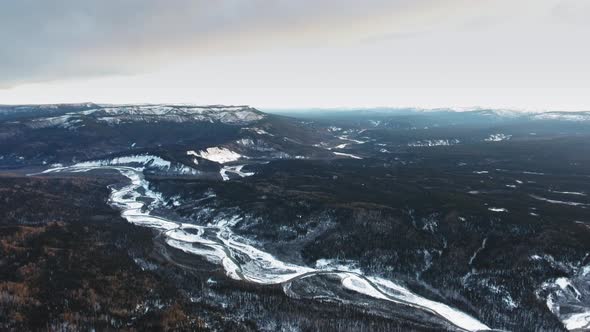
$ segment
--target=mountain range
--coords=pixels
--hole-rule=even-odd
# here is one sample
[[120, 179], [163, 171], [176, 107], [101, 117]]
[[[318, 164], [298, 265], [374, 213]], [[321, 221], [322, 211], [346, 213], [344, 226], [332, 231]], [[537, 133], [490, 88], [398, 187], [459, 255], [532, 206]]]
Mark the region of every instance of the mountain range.
[[590, 329], [590, 273], [590, 112], [525, 112], [479, 109], [470, 111], [405, 109], [315, 110], [263, 112], [249, 106], [139, 105], [82, 104], [0, 106], [0, 210], [2, 217], [0, 240], [0, 326], [4, 329], [113, 329], [379, 331], [476, 331], [480, 330], [551, 331]]

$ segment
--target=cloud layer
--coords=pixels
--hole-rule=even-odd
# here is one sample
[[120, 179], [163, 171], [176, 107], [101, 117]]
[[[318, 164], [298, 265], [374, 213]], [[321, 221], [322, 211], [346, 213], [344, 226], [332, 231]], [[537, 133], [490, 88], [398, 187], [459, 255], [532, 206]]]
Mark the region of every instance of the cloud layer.
[[469, 22], [491, 14], [501, 1], [482, 1], [477, 5], [465, 0], [295, 0], [174, 0], [170, 1], [152, 0], [112, 0], [90, 1], [68, 0], [20, 0], [16, 1], [3, 1], [0, 5], [0, 39], [2, 43], [0, 50], [0, 84], [5, 86], [42, 80], [60, 79], [75, 76], [122, 74], [145, 72], [160, 64], [177, 61], [205, 54], [242, 53], [254, 49], [293, 47], [344, 43], [396, 34], [410, 34], [451, 24]]
[[169, 102], [246, 103], [271, 106], [340, 106], [381, 105], [414, 106], [505, 106], [570, 109], [590, 109], [590, 47], [586, 40], [590, 34], [590, 0], [213, 0], [111, 0], [91, 1], [69, 0], [0, 1], [0, 103], [17, 102], [71, 101], [75, 98], [107, 102]]

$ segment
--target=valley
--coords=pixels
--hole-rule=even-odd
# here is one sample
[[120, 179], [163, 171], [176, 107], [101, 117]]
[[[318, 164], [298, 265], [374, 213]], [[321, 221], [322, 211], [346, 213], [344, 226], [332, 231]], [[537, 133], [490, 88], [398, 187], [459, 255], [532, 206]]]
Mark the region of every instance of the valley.
[[[491, 110], [456, 112], [452, 110], [378, 110], [265, 113], [246, 106], [124, 105], [87, 104], [0, 108], [0, 164], [3, 188], [13, 181], [61, 182], [65, 192], [72, 183], [96, 182], [96, 192], [77, 205], [79, 211], [88, 210], [90, 204], [110, 215], [100, 227], [108, 228], [111, 222], [128, 223], [118, 235], [104, 235], [103, 243], [116, 243], [128, 261], [129, 276], [144, 275], [178, 292], [170, 301], [146, 307], [146, 312], [183, 311], [185, 328], [210, 330], [367, 330], [466, 331], [491, 330], [534, 331], [582, 330], [590, 325], [590, 264], [590, 172], [590, 123], [584, 114], [538, 113], [521, 115]], [[20, 203], [4, 201], [5, 227], [64, 227], [93, 217], [78, 213], [64, 218], [57, 209], [53, 218], [14, 218]], [[122, 316], [115, 322], [142, 329], [147, 320]], [[12, 313], [0, 323], [6, 328], [22, 326]], [[13, 263], [18, 269], [31, 264], [23, 257]], [[35, 195], [45, 196], [50, 189], [41, 186]], [[140, 233], [143, 245], [132, 244]], [[2, 247], [6, 258], [13, 247]], [[78, 242], [89, 234], [75, 234]], [[88, 319], [78, 326], [94, 326]], [[317, 315], [305, 314], [308, 305]], [[36, 208], [51, 211], [51, 204]], [[5, 258], [1, 269], [9, 269]], [[42, 273], [53, 273], [50, 265]], [[113, 240], [124, 235], [126, 241]]]

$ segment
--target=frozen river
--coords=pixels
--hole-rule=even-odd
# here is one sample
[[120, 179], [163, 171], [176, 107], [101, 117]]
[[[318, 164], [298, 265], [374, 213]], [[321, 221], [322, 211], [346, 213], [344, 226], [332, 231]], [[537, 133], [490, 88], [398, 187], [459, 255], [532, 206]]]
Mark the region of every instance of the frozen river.
[[[167, 244], [182, 251], [205, 258], [209, 262], [222, 266], [228, 278], [265, 285], [280, 284], [288, 296], [297, 297], [296, 290], [292, 287], [293, 283], [305, 279], [312, 282], [314, 276], [329, 275], [339, 281], [339, 287], [362, 294], [378, 300], [391, 302], [427, 312], [443, 319], [459, 330], [474, 331], [491, 329], [475, 318], [461, 311], [442, 303], [430, 300], [414, 293], [401, 285], [387, 279], [363, 275], [360, 271], [337, 267], [327, 264], [314, 267], [302, 266], [279, 260], [271, 254], [256, 247], [249, 241], [233, 232], [233, 226], [240, 220], [239, 216], [215, 219], [207, 225], [198, 225], [185, 223], [154, 215], [152, 211], [154, 204], [162, 201], [162, 196], [149, 188], [149, 182], [144, 178], [142, 168], [119, 166], [74, 165], [69, 167], [59, 167], [46, 170], [42, 173], [69, 172], [85, 172], [97, 169], [111, 169], [116, 170], [129, 179], [131, 183], [119, 188], [111, 186], [110, 204], [120, 210], [123, 218], [136, 225], [153, 228], [160, 230]], [[336, 298], [338, 293], [330, 293]]]

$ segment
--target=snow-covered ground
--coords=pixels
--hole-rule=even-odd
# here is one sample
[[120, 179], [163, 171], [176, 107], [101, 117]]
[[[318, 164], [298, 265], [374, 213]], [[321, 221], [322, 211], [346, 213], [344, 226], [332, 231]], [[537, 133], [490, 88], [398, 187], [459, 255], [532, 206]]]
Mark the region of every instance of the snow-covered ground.
[[109, 159], [105, 159], [83, 162], [76, 164], [79, 167], [89, 167], [112, 166], [123, 165], [140, 166], [144, 168], [150, 168], [177, 174], [190, 175], [198, 175], [200, 171], [179, 163], [173, 163], [158, 156], [147, 154], [139, 154], [137, 155], [130, 155], [117, 157]]
[[246, 177], [251, 176], [255, 174], [254, 172], [246, 172], [242, 171], [242, 170], [245, 165], [235, 165], [231, 166], [225, 166], [220, 169], [220, 174], [223, 180], [226, 181], [230, 180], [230, 179], [227, 173], [232, 173], [237, 175], [241, 177]]
[[549, 192], [554, 193], [568, 195], [582, 196], [586, 196], [588, 195], [582, 192], [577, 192], [563, 191], [559, 191], [549, 190]]
[[[199, 157], [200, 155], [196, 152], [192, 150], [190, 150], [185, 153], [190, 156]], [[198, 159], [197, 158], [193, 158], [193, 162], [195, 165], [199, 165]]]
[[343, 156], [355, 159], [361, 159], [363, 158], [352, 154], [338, 152], [334, 152], [332, 153], [339, 156]]
[[475, 260], [480, 252], [486, 248], [486, 246], [488, 238], [486, 238], [488, 237], [484, 238], [481, 245], [473, 254], [470, 258], [469, 263], [469, 265], [472, 265]]
[[367, 142], [365, 141], [354, 139], [352, 139], [345, 135], [341, 135], [343, 136], [336, 136], [341, 140], [343, 140], [351, 142], [357, 144], [363, 144]]
[[570, 113], [566, 112], [547, 112], [545, 113], [536, 114], [531, 118], [537, 120], [553, 120], [572, 121], [581, 122], [586, 121], [590, 121], [590, 113], [585, 112], [581, 113], [574, 112]]
[[546, 282], [542, 286], [542, 290], [548, 290], [549, 292], [546, 299], [546, 303], [551, 312], [557, 316], [568, 330], [586, 330], [590, 329], [590, 322], [589, 295], [586, 289], [588, 286], [588, 266], [581, 269], [574, 275], [573, 279], [562, 277]]
[[497, 134], [491, 134], [487, 139], [486, 137], [485, 141], [490, 142], [497, 142], [501, 141], [510, 140], [512, 137], [512, 135], [508, 135], [501, 133]]
[[531, 194], [530, 197], [531, 197], [537, 200], [543, 201], [554, 204], [558, 204], [574, 206], [587, 206], [590, 204], [580, 203], [581, 202], [566, 201], [550, 199], [536, 195]]
[[44, 118], [35, 119], [31, 121], [27, 124], [29, 127], [37, 129], [42, 128], [54, 127], [58, 127], [70, 129], [75, 128], [82, 120], [74, 118], [70, 115], [66, 114], [66, 115]]
[[263, 129], [254, 127], [255, 128], [245, 128], [242, 130], [249, 130], [255, 132], [256, 134], [261, 135], [274, 136], [274, 135], [270, 133]]
[[[396, 299], [417, 307], [426, 308], [433, 312], [441, 317], [444, 317], [452, 323], [462, 329], [469, 331], [475, 331], [490, 330], [490, 328], [476, 319], [447, 305], [427, 299], [412, 293], [405, 288], [388, 280], [380, 278], [370, 277], [368, 279], [376, 285], [378, 290], [385, 294], [390, 301], [397, 302]], [[358, 291], [356, 287], [351, 289]]]
[[456, 139], [436, 139], [432, 140], [423, 140], [410, 143], [408, 143], [408, 146], [413, 147], [424, 147], [443, 146], [449, 146], [457, 144], [461, 143], [460, 142], [460, 140]]
[[187, 154], [189, 154], [222, 164], [230, 162], [236, 161], [243, 157], [243, 156], [237, 153], [226, 148], [220, 147], [210, 147], [204, 151], [202, 150], [197, 153], [194, 151], [187, 151]]
[[590, 329], [590, 310], [588, 310], [580, 313], [576, 313], [565, 316], [562, 320], [562, 322], [568, 330], [579, 330], [581, 331], [586, 330], [586, 331]]
[[162, 196], [149, 188], [149, 183], [143, 176], [142, 168], [106, 165], [77, 164], [73, 166], [49, 169], [44, 173], [61, 172], [84, 172], [100, 168], [115, 169], [130, 180], [130, 184], [121, 188], [111, 187], [110, 203], [120, 209], [122, 217], [132, 223], [161, 230], [167, 244], [182, 251], [200, 256], [211, 262], [223, 266], [227, 276], [233, 279], [265, 285], [272, 284], [283, 284], [285, 291], [292, 281], [311, 276], [329, 273], [337, 275], [343, 288], [377, 299], [405, 305], [435, 314], [461, 329], [469, 331], [490, 330], [489, 327], [467, 314], [442, 303], [430, 300], [415, 294], [401, 285], [386, 279], [362, 275], [359, 269], [348, 268], [349, 263], [337, 264], [330, 261], [318, 261], [315, 268], [285, 262], [264, 251], [253, 246], [250, 241], [234, 233], [232, 228], [243, 219], [236, 215], [229, 217], [216, 217], [207, 225], [188, 224], [152, 215], [151, 210], [163, 202]]

